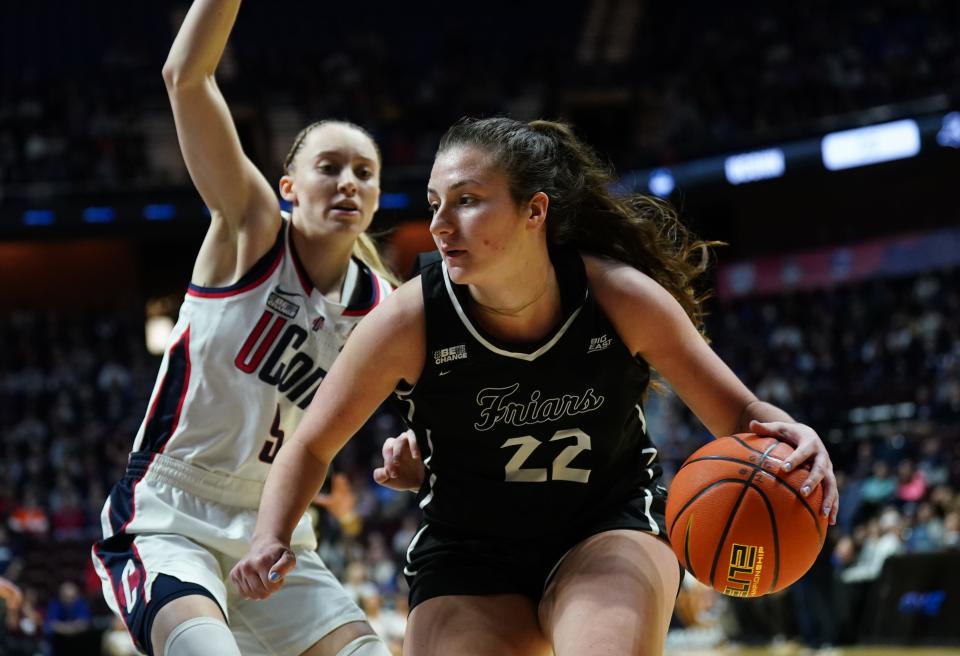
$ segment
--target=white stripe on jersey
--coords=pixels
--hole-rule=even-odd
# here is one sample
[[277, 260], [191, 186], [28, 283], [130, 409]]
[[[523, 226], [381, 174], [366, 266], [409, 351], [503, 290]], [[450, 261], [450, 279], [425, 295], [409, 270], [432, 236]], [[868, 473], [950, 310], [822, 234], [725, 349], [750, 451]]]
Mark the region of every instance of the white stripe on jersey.
[[507, 351], [496, 346], [484, 338], [476, 329], [463, 309], [452, 287], [445, 260], [442, 264], [442, 268], [445, 285], [453, 307], [464, 325], [470, 333], [478, 342], [489, 350], [499, 355], [527, 361], [535, 360], [548, 351], [559, 341], [578, 316], [582, 309], [582, 305], [575, 310], [554, 336], [551, 340], [532, 353]]

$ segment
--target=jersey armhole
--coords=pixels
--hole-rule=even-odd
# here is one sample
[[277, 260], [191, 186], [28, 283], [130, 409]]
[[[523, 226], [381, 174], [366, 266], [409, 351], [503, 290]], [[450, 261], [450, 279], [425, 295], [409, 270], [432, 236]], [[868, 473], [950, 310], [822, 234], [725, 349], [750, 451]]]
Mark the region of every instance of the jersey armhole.
[[284, 232], [288, 222], [283, 221], [274, 244], [236, 283], [225, 287], [206, 287], [189, 283], [187, 291], [187, 295], [204, 298], [223, 298], [237, 295], [257, 287], [270, 277], [282, 260], [284, 252]]

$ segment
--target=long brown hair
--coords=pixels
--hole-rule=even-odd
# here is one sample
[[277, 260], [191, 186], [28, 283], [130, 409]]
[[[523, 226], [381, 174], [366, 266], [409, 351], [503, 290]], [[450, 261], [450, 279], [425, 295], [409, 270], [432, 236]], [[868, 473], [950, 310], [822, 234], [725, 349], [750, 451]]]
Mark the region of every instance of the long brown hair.
[[550, 200], [546, 224], [548, 241], [553, 244], [572, 246], [582, 251], [612, 258], [633, 266], [651, 277], [675, 297], [697, 328], [703, 332], [703, 302], [710, 294], [697, 291], [693, 283], [708, 265], [710, 248], [721, 243], [697, 239], [680, 220], [672, 206], [665, 201], [640, 194], [619, 198], [611, 190], [616, 180], [613, 170], [586, 144], [579, 140], [567, 124], [542, 120], [526, 123], [506, 118], [471, 119], [465, 117], [453, 125], [441, 139], [438, 153], [459, 145], [476, 146], [489, 153], [508, 177], [512, 196], [516, 203], [527, 202], [538, 190], [546, 193]]
[[[352, 254], [396, 287], [400, 284], [398, 277], [384, 262], [378, 247], [373, 237], [367, 232], [362, 232], [354, 244]], [[311, 124], [302, 129], [297, 135], [283, 162], [283, 173], [288, 176], [293, 168], [293, 163], [296, 156], [302, 148], [308, 134], [318, 127], [329, 124], [336, 124], [345, 126], [358, 131], [367, 137], [373, 145], [377, 155], [378, 163], [382, 163], [382, 156], [378, 144], [371, 134], [364, 128], [349, 121], [337, 119], [325, 119]]]

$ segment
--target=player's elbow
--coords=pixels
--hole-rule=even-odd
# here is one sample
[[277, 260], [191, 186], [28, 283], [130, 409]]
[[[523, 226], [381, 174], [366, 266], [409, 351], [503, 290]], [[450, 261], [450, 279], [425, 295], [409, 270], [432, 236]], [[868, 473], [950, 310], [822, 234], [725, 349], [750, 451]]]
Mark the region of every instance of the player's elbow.
[[164, 64], [162, 68], [162, 76], [165, 84], [168, 90], [173, 89], [176, 85], [180, 74], [179, 67], [169, 59]]
[[168, 93], [172, 94], [190, 87], [197, 84], [202, 80], [202, 76], [191, 75], [189, 71], [181, 63], [170, 58], [164, 64], [162, 70], [162, 76]]

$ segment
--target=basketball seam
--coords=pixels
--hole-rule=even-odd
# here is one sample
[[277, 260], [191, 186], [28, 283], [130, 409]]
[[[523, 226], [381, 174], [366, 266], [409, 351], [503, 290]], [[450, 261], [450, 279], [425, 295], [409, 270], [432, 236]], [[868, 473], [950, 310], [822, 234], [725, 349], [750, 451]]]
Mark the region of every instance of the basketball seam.
[[821, 544], [821, 546], [825, 537], [821, 529], [816, 513], [809, 504], [806, 499], [789, 484], [778, 477], [774, 477], [774, 480], [779, 484], [785, 487], [796, 497], [811, 516], [818, 534], [818, 538]]
[[750, 477], [744, 481], [744, 487], [734, 505], [730, 511], [725, 525], [716, 549], [709, 577], [711, 587], [715, 587], [715, 576], [720, 554], [733, 521], [748, 489], [752, 487], [751, 483], [761, 469], [761, 467], [768, 454], [780, 443], [777, 441], [763, 452]]
[[696, 574], [692, 565], [689, 552], [690, 535], [692, 524], [692, 515], [688, 520], [684, 538], [684, 556], [686, 563], [686, 565], [692, 575], [696, 578]]
[[[699, 462], [708, 461], [720, 461], [731, 462], [744, 465], [753, 468], [757, 468], [757, 464], [751, 461], [735, 458], [728, 456], [704, 456], [687, 462], [685, 466]], [[763, 469], [762, 472], [772, 477], [775, 477], [775, 475]], [[779, 459], [773, 458], [769, 459], [779, 461]]]
[[768, 589], [766, 595], [774, 590], [778, 581], [779, 575], [779, 564], [780, 560], [778, 528], [775, 514], [771, 503], [764, 491], [760, 488], [751, 484], [751, 487], [759, 494], [767, 509], [770, 518], [774, 550], [774, 571], [772, 581]]
[[[744, 441], [736, 435], [732, 435], [731, 437], [742, 446], [750, 451], [761, 455], [765, 453], [765, 452], [750, 446]], [[776, 439], [775, 437], [770, 439]], [[769, 451], [769, 448], [766, 450]]]
[[[758, 469], [779, 484], [787, 488], [801, 503], [805, 509], [811, 516], [814, 521], [820, 543], [822, 544], [824, 540], [824, 535], [817, 518], [817, 514], [809, 504], [805, 497], [800, 494], [786, 481], [768, 471], [764, 470], [759, 467], [759, 463], [755, 463], [726, 456], [703, 456], [694, 460], [688, 460], [680, 469], [697, 462], [710, 461], [720, 461], [731, 462], [754, 468], [754, 475], [745, 480], [752, 481]], [[745, 479], [733, 479], [739, 482]], [[783, 443], [778, 441], [774, 446]], [[756, 452], [762, 455], [764, 452]], [[742, 445], [749, 449], [750, 447]], [[777, 458], [768, 458], [778, 460]]]
[[673, 523], [670, 525], [668, 533], [672, 536], [673, 530], [676, 524], [679, 519], [689, 506], [706, 493], [711, 490], [725, 483], [742, 483], [745, 479], [737, 478], [728, 478], [726, 479], [721, 479], [712, 483], [708, 486], [703, 488], [687, 501], [676, 514]]

